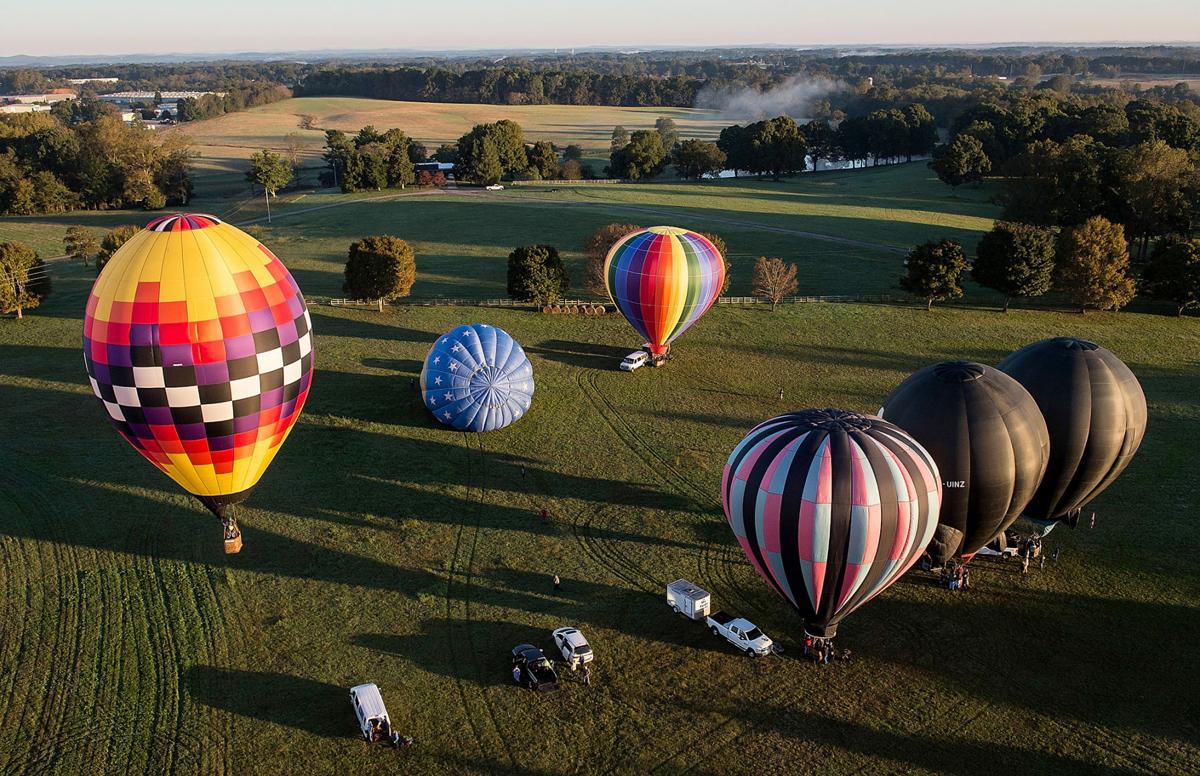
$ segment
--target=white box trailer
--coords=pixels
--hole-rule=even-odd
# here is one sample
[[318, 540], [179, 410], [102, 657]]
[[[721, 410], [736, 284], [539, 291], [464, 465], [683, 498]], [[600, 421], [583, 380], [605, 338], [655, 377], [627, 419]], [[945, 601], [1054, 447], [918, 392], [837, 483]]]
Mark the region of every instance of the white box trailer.
[[668, 584], [666, 590], [667, 603], [674, 611], [694, 620], [704, 620], [710, 612], [711, 598], [709, 593], [696, 585], [684, 579], [680, 579]]

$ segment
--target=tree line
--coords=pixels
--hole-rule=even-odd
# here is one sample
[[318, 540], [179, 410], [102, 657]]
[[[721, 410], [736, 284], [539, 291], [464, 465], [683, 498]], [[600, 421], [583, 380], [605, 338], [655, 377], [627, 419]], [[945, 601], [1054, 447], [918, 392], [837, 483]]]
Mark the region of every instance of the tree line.
[[93, 100], [74, 100], [57, 103], [51, 112], [0, 115], [0, 213], [21, 215], [63, 212], [77, 208], [102, 209], [137, 207], [156, 210], [171, 204], [186, 204], [192, 195], [191, 154], [179, 135], [160, 135], [138, 124], [126, 126], [111, 105]]
[[227, 113], [244, 111], [249, 108], [280, 101], [292, 97], [292, 91], [285, 86], [269, 83], [253, 83], [244, 85], [230, 87], [221, 94], [213, 93], [178, 100], [176, 120], [181, 121], [188, 121], [212, 118]]

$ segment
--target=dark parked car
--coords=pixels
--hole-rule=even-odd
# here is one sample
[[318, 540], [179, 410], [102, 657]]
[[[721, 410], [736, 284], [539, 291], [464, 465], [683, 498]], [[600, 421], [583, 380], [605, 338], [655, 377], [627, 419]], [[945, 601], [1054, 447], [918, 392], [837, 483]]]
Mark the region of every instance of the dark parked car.
[[558, 689], [557, 675], [551, 663], [540, 649], [530, 644], [522, 644], [515, 647], [512, 651], [513, 678], [515, 682], [532, 690], [547, 691], [553, 691]]

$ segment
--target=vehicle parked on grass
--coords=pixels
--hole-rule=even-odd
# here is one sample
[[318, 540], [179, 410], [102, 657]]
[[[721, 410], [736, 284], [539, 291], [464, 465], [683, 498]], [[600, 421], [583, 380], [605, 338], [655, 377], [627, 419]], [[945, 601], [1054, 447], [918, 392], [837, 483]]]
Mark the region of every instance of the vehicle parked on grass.
[[521, 644], [513, 648], [512, 653], [513, 678], [516, 683], [532, 690], [543, 691], [554, 691], [558, 689], [558, 678], [552, 664], [540, 649], [530, 644]]
[[706, 617], [706, 621], [714, 635], [719, 635], [723, 637], [741, 651], [751, 657], [756, 657], [768, 655], [773, 651], [773, 641], [751, 622], [743, 618], [734, 618], [720, 610]]
[[679, 579], [668, 584], [666, 590], [666, 599], [673, 611], [694, 620], [702, 620], [709, 614], [711, 603], [711, 597], [709, 593], [693, 583], [685, 579]]
[[590, 662], [594, 659], [593, 650], [581, 632], [576, 628], [567, 626], [553, 630], [552, 635], [556, 646], [571, 669], [575, 670]]
[[619, 368], [623, 371], [631, 372], [649, 363], [650, 357], [648, 353], [642, 349], [629, 354], [619, 363]]
[[399, 734], [392, 730], [390, 719], [377, 685], [372, 682], [352, 687], [349, 692], [351, 702], [363, 737], [369, 743], [381, 742], [385, 741], [396, 745], [400, 738]]

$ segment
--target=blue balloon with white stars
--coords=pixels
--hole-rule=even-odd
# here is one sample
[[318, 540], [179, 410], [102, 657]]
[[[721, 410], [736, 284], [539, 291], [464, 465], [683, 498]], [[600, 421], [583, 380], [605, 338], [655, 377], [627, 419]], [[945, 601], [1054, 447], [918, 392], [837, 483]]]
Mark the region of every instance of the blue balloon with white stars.
[[503, 428], [523, 417], [530, 408], [534, 387], [532, 367], [521, 346], [504, 330], [485, 324], [461, 325], [438, 339], [426, 357], [420, 377], [422, 395], [426, 406], [438, 421], [459, 430], [481, 432]]

